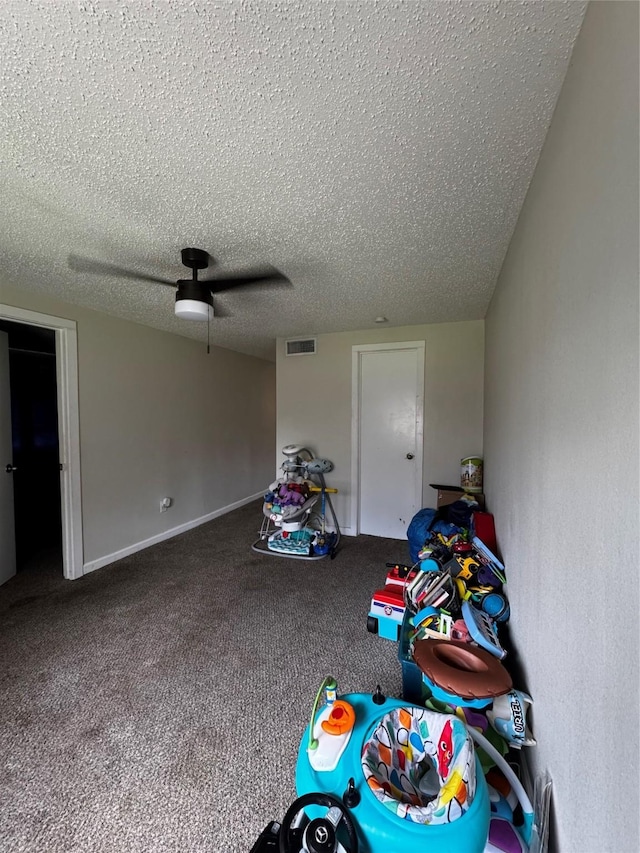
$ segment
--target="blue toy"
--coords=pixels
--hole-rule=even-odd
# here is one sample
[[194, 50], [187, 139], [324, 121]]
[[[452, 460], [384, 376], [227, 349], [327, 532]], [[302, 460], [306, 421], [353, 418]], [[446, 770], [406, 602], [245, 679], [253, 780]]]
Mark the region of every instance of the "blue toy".
[[493, 619], [500, 622], [507, 622], [510, 616], [510, 606], [506, 598], [503, 594], [496, 592], [491, 592], [482, 597], [480, 603], [481, 609], [489, 616]]
[[[302, 809], [309, 820], [305, 832], [346, 833], [345, 846], [333, 849], [354, 852], [358, 842], [361, 850], [370, 853], [404, 853], [408, 850], [427, 849], [436, 853], [484, 853], [491, 813], [487, 785], [467, 727], [458, 717], [441, 714], [380, 694], [347, 694], [334, 700], [336, 682], [332, 682], [333, 693], [318, 714], [315, 702], [311, 722], [302, 739], [296, 769], [296, 786], [300, 799], [293, 804], [282, 824], [285, 846], [280, 845], [280, 851], [295, 853], [310, 846], [296, 846], [295, 831]], [[290, 845], [288, 839], [292, 832], [294, 837]]]
[[[310, 725], [306, 728], [298, 751], [296, 786], [299, 798], [291, 805], [281, 823], [271, 821], [253, 846], [251, 853], [382, 853], [404, 853], [427, 850], [431, 853], [527, 853], [532, 836], [534, 812], [529, 799], [514, 772], [494, 746], [475, 728], [458, 717], [383, 696], [379, 687], [375, 694], [348, 694], [338, 697], [335, 679], [326, 678], [315, 696]], [[509, 803], [487, 784], [476, 748], [480, 747], [500, 771], [513, 794]], [[512, 822], [512, 807], [518, 802], [525, 822], [516, 828]], [[498, 800], [504, 800], [504, 807], [497, 808]]]
[[405, 612], [405, 606], [401, 588], [394, 586], [388, 586], [374, 592], [371, 600], [370, 609], [367, 616], [367, 630], [371, 633], [376, 633], [381, 637], [394, 641], [398, 641]]

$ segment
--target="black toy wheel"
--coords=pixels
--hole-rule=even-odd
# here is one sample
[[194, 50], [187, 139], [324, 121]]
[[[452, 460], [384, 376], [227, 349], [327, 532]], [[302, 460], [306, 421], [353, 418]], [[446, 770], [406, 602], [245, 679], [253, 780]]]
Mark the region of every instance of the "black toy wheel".
[[[347, 808], [343, 802], [331, 795], [319, 792], [304, 795], [296, 800], [288, 810], [281, 825], [279, 841], [279, 853], [352, 853], [358, 853], [358, 842], [354, 824]], [[323, 817], [311, 819], [302, 829], [298, 826], [301, 811], [310, 806], [324, 806], [329, 810]], [[348, 838], [348, 847], [346, 848], [338, 841], [337, 832], [340, 827], [344, 827]]]
[[378, 619], [372, 616], [368, 616], [367, 621], [367, 630], [371, 633], [378, 634]]

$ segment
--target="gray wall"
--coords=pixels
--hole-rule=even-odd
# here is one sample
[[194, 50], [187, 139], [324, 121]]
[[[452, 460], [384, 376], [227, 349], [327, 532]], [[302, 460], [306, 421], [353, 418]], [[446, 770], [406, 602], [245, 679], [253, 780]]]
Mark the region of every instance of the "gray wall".
[[[21, 293], [0, 283], [0, 303], [77, 321], [79, 375], [80, 437], [84, 554], [84, 562], [90, 569], [111, 559], [114, 555], [264, 491], [273, 474], [275, 433], [275, 364], [213, 346], [209, 356], [203, 343], [70, 305], [44, 296]], [[159, 510], [159, 500], [166, 495], [174, 499], [173, 507], [163, 514]]]
[[563, 853], [638, 853], [638, 836], [638, 404], [638, 3], [590, 3], [547, 139], [486, 318], [485, 491], [495, 516], [501, 549], [507, 567], [513, 616], [512, 631], [535, 703], [532, 717], [539, 746], [529, 753], [534, 775], [548, 769], [552, 779], [558, 847]]
[[465, 322], [386, 328], [321, 335], [317, 337], [317, 354], [312, 356], [285, 356], [284, 339], [279, 339], [277, 346], [277, 423], [276, 456], [278, 466], [282, 461], [281, 447], [290, 443], [301, 443], [334, 463], [334, 470], [327, 477], [327, 485], [340, 490], [333, 501], [341, 528], [350, 534], [351, 506], [351, 488], [352, 346], [385, 342], [425, 341], [423, 506], [435, 506], [436, 493], [428, 483], [460, 484], [460, 460], [466, 455], [482, 455], [484, 321]]

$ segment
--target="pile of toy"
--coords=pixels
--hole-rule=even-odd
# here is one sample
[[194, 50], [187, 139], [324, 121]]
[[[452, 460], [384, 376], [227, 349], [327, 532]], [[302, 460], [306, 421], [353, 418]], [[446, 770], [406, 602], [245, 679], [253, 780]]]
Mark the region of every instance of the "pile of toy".
[[291, 804], [281, 821], [270, 821], [250, 853], [314, 851], [322, 853], [405, 853], [410, 850], [446, 853], [543, 853], [532, 803], [512, 767], [475, 725], [459, 715], [434, 710], [384, 695], [379, 686], [374, 693], [338, 693], [336, 680], [328, 675], [321, 684], [312, 707], [310, 720], [299, 745], [295, 776], [298, 798]]
[[280, 479], [275, 481], [270, 485], [269, 490], [264, 496], [264, 511], [271, 514], [280, 516], [281, 520], [298, 514], [298, 510], [309, 498], [311, 494], [309, 482], [300, 476], [294, 479]]
[[382, 692], [338, 694], [336, 680], [328, 676], [319, 687], [298, 752], [296, 786], [298, 796], [280, 822], [270, 821], [251, 852], [317, 850], [329, 853], [402, 853], [421, 850], [449, 853], [545, 853], [544, 833], [529, 797], [508, 758], [509, 750], [535, 744], [525, 721], [531, 698], [515, 688], [503, 661], [506, 654], [498, 635], [510, 615], [504, 567], [478, 534], [478, 526], [458, 527], [434, 511], [412, 565], [388, 564], [385, 588], [375, 591], [367, 622], [368, 629], [398, 642], [403, 674], [402, 698], [386, 697]]
[[[403, 699], [423, 706], [430, 710], [459, 717], [470, 727], [481, 733], [500, 755], [507, 755], [509, 749], [535, 745], [525, 717], [532, 702], [530, 695], [515, 688], [504, 661], [507, 654], [499, 636], [510, 615], [504, 565], [477, 535], [472, 519], [468, 528], [457, 527], [430, 512], [417, 521], [424, 524], [424, 540], [418, 550], [415, 541], [409, 543], [416, 561], [412, 566], [389, 566], [385, 588], [374, 592], [367, 622], [368, 629], [392, 640], [399, 640], [398, 656], [403, 669]], [[508, 851], [526, 849], [521, 834], [516, 834], [512, 824], [513, 816], [503, 794], [490, 784], [493, 833], [505, 838], [487, 850]], [[490, 781], [496, 763], [480, 749], [481, 762]]]
[[[252, 549], [261, 553], [273, 552], [277, 555], [295, 558], [314, 559], [335, 555], [340, 535], [338, 522], [329, 495], [338, 491], [327, 487], [323, 476], [334, 468], [329, 460], [315, 457], [310, 450], [299, 445], [288, 445], [283, 448], [285, 459], [282, 466], [283, 475], [270, 484], [263, 500], [263, 518], [258, 540], [252, 544]], [[326, 527], [327, 510], [331, 514], [334, 530], [328, 531]]]

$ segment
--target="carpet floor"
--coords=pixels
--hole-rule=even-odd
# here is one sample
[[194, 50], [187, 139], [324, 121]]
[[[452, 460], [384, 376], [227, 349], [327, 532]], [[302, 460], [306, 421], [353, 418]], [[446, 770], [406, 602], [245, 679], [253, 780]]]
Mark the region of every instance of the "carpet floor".
[[7, 853], [198, 853], [247, 853], [269, 819], [280, 819], [295, 797], [294, 772], [297, 751], [319, 683], [329, 673], [337, 679], [339, 692], [373, 691], [378, 683], [387, 694], [400, 695], [402, 679], [396, 644], [367, 633], [366, 618], [372, 591], [383, 584], [387, 561], [408, 562], [408, 543], [368, 536], [344, 537], [335, 560], [302, 561], [252, 552], [261, 519], [261, 503], [256, 502], [70, 583], [58, 572], [22, 573], [0, 588], [0, 680], [2, 725], [0, 732], [0, 848]]

